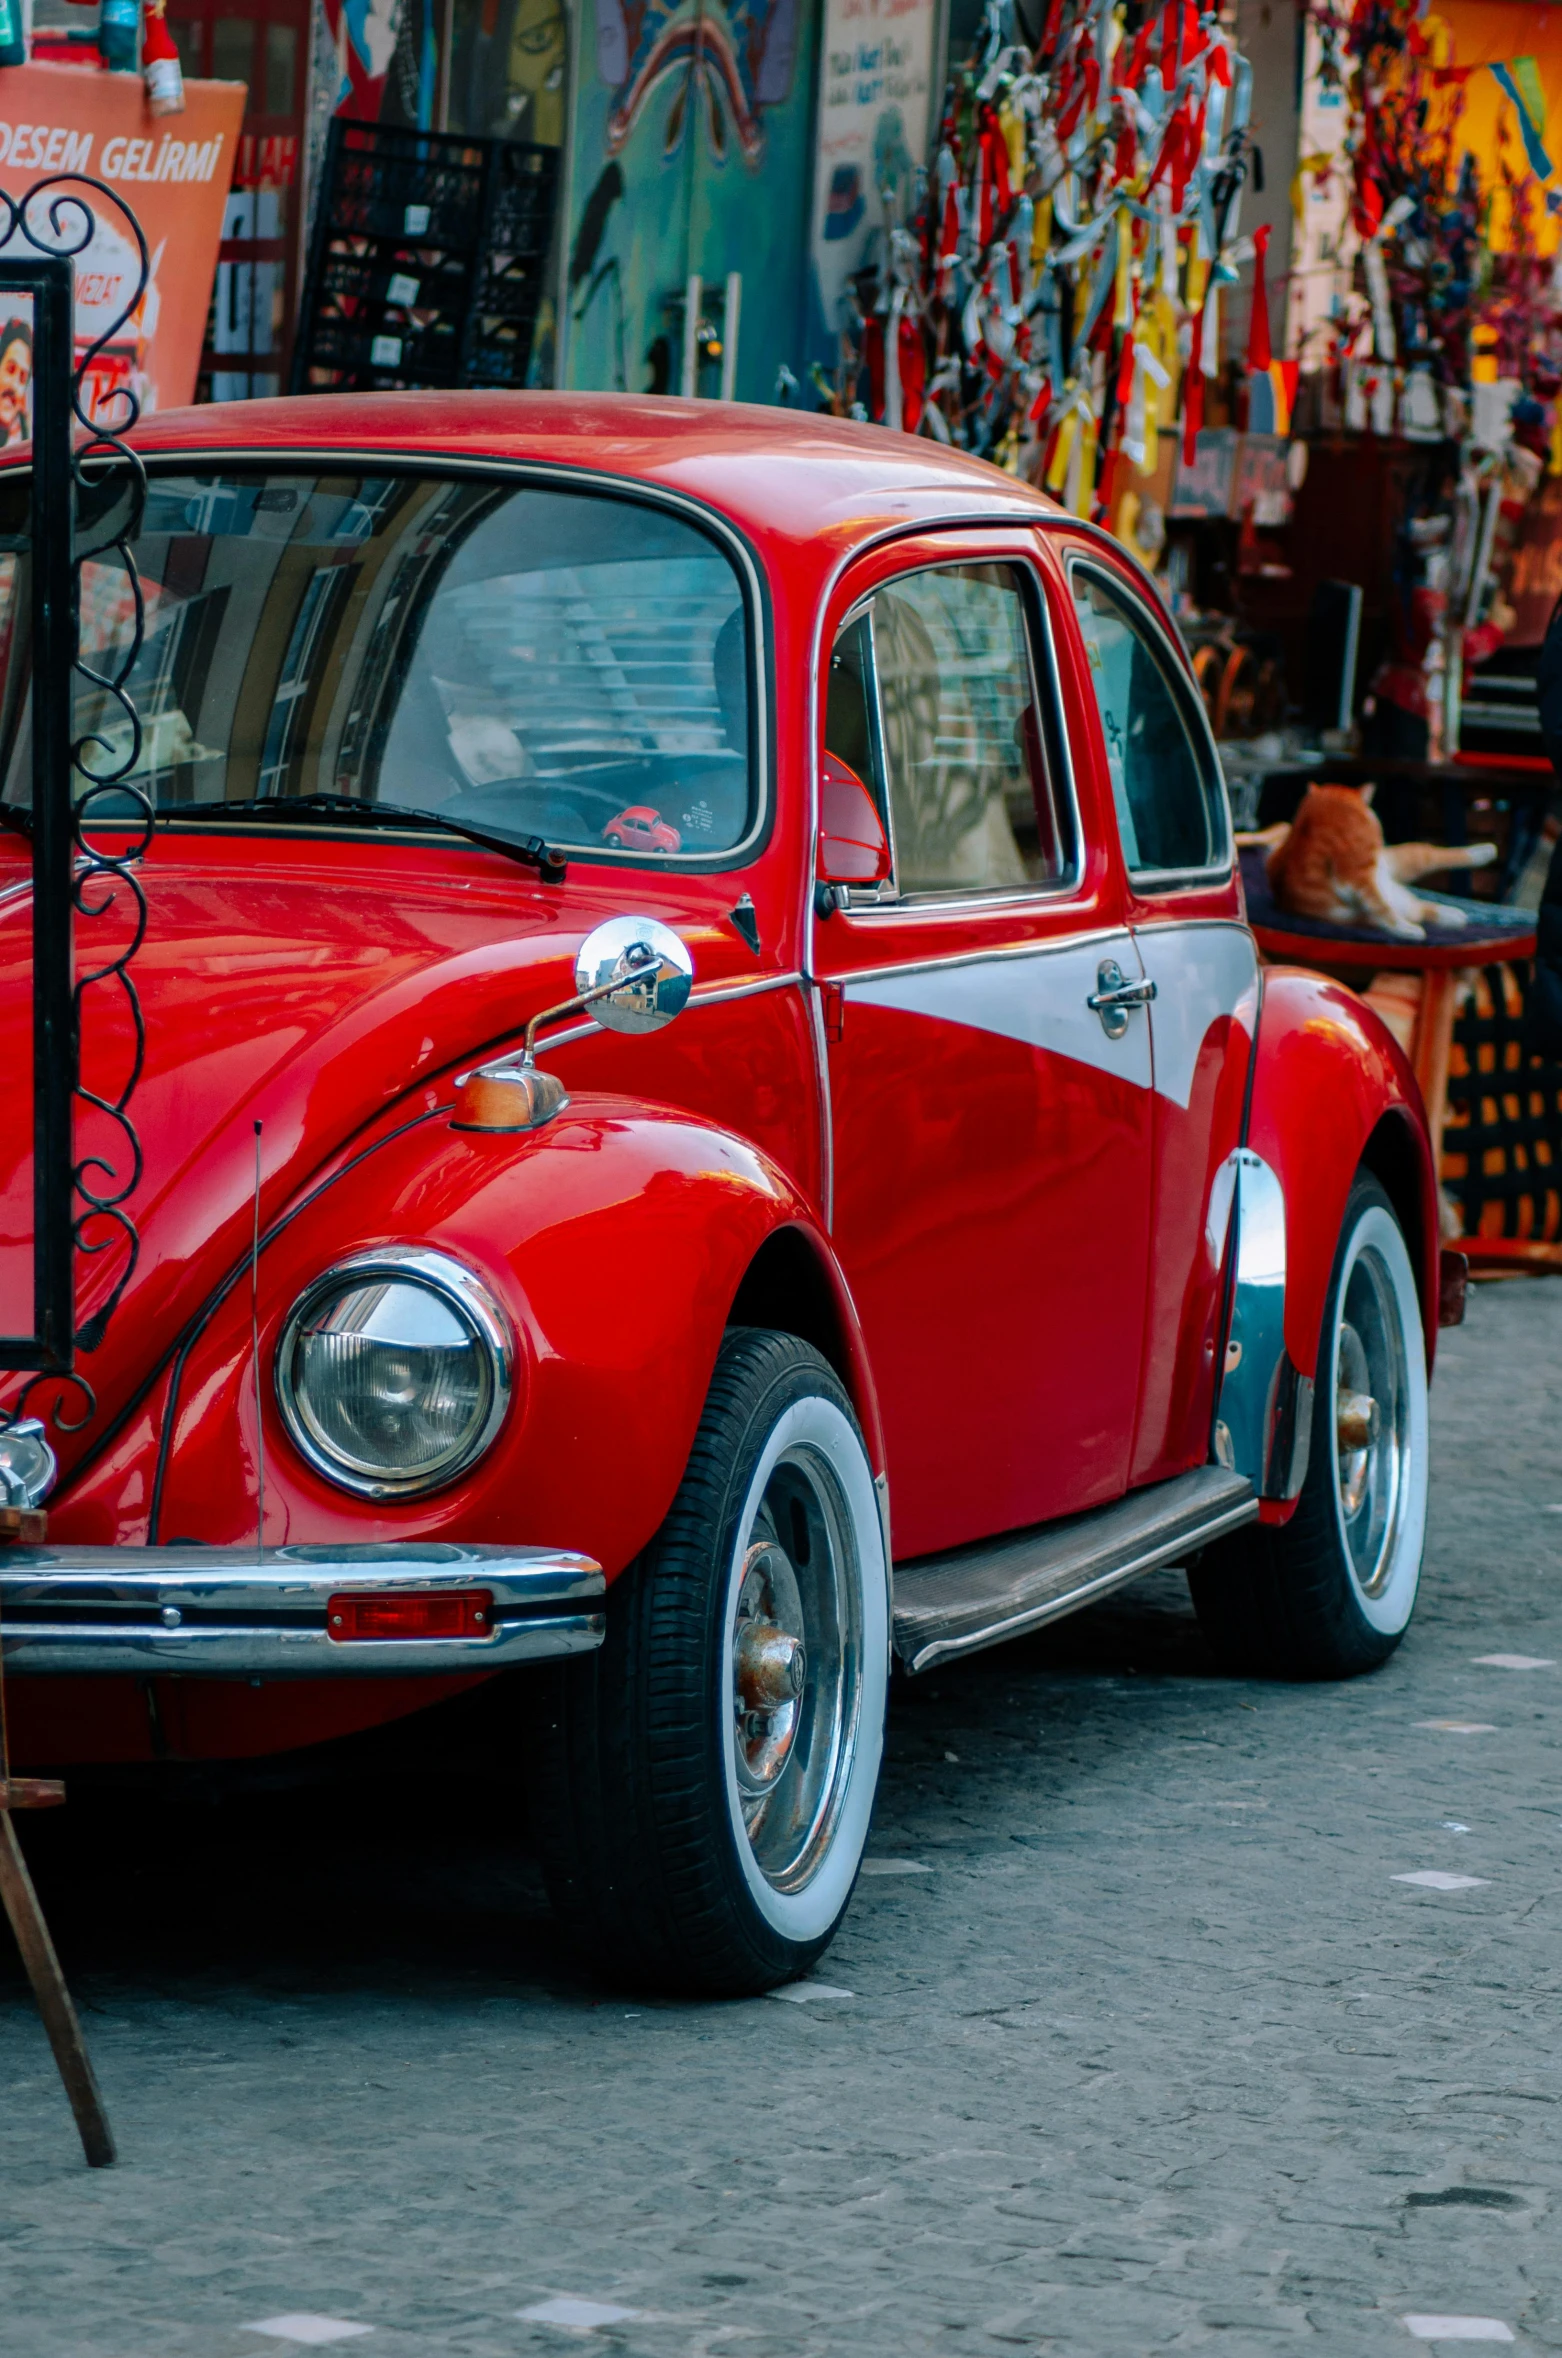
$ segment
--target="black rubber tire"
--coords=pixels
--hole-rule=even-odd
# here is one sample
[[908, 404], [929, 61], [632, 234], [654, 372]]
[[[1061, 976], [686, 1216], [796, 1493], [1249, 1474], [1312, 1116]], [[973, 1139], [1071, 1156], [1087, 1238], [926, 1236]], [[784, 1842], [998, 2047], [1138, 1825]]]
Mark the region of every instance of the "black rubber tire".
[[[606, 1639], [599, 1651], [558, 1665], [545, 1677], [530, 1732], [528, 1783], [534, 1830], [554, 1911], [589, 1968], [612, 1980], [689, 1995], [755, 1995], [805, 1971], [828, 1946], [849, 1901], [868, 1821], [865, 1811], [841, 1906], [813, 1940], [790, 1941], [765, 1920], [747, 1888], [728, 1814], [718, 1700], [731, 1671], [721, 1649], [727, 1581], [745, 1501], [766, 1443], [783, 1413], [806, 1396], [821, 1396], [840, 1411], [863, 1446], [849, 1398], [820, 1353], [794, 1336], [761, 1329], [731, 1328], [724, 1340], [683, 1481], [661, 1530], [609, 1592]], [[876, 1783], [883, 1728], [882, 1698], [863, 1767]], [[887, 1618], [882, 1684], [887, 1690]]]
[[[1349, 1243], [1367, 1210], [1385, 1211], [1399, 1228], [1391, 1201], [1375, 1178], [1360, 1172], [1348, 1198], [1326, 1304], [1306, 1477], [1295, 1514], [1282, 1526], [1251, 1525], [1212, 1546], [1188, 1576], [1197, 1617], [1222, 1669], [1233, 1674], [1296, 1680], [1325, 1680], [1356, 1676], [1376, 1669], [1395, 1651], [1410, 1617], [1393, 1631], [1374, 1626], [1365, 1613], [1352, 1579], [1335, 1507], [1335, 1401], [1325, 1359], [1338, 1323], [1341, 1286]], [[1417, 1352], [1424, 1348], [1419, 1331], [1412, 1339]]]

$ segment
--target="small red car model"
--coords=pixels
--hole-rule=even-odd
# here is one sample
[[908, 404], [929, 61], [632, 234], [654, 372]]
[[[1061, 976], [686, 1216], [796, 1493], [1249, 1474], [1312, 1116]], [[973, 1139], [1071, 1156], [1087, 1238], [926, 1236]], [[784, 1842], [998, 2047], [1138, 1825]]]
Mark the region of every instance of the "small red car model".
[[[537, 394], [310, 398], [161, 416], [144, 428], [142, 781], [158, 808], [137, 977], [146, 1030], [135, 1273], [76, 1394], [0, 1439], [0, 1485], [49, 1514], [48, 1544], [0, 1556], [15, 1758], [26, 1763], [251, 1756], [366, 1728], [501, 1672], [553, 1894], [602, 1965], [694, 1990], [761, 1990], [816, 1960], [849, 1904], [874, 1806], [892, 1658], [914, 1673], [1053, 1620], [1156, 1565], [1181, 1564], [1221, 1659], [1281, 1676], [1342, 1677], [1382, 1662], [1408, 1625], [1421, 1569], [1440, 1250], [1432, 1161], [1419, 1094], [1399, 1049], [1358, 998], [1314, 974], [1260, 968], [1244, 913], [1219, 765], [1187, 663], [1152, 587], [1113, 539], [985, 464], [882, 430], [727, 405]], [[29, 1059], [26, 845], [0, 832], [0, 994], [8, 1071]], [[32, 1176], [15, 1124], [0, 1137], [0, 1271], [26, 1283]], [[3, 794], [27, 794], [21, 691], [5, 684]], [[625, 820], [669, 815], [648, 865]], [[77, 731], [114, 718], [81, 680]]]
[[603, 841], [609, 848], [675, 853], [681, 849], [681, 837], [677, 829], [664, 822], [656, 810], [646, 807], [631, 807], [615, 815], [603, 832]]

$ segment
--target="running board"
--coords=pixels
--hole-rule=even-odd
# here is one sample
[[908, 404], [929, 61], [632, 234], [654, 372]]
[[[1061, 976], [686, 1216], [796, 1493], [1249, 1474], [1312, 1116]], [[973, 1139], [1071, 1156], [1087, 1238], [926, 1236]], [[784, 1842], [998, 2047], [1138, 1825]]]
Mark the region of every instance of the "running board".
[[901, 1661], [912, 1674], [1037, 1628], [1082, 1606], [1158, 1566], [1178, 1559], [1258, 1517], [1258, 1499], [1248, 1479], [1218, 1466], [1207, 1466], [1090, 1512], [896, 1566], [894, 1586], [894, 1643]]

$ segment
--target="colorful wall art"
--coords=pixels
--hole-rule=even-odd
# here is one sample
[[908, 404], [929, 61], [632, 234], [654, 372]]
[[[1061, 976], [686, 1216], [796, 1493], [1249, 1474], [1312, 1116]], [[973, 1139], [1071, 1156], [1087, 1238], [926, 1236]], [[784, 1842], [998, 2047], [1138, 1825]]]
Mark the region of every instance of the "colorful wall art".
[[691, 272], [704, 280], [701, 393], [717, 391], [726, 333], [723, 296], [729, 273], [742, 277], [735, 387], [739, 399], [773, 400], [782, 367], [797, 370], [804, 312], [805, 248], [818, 15], [808, 0], [596, 0], [579, 19], [563, 291], [566, 384], [607, 389], [678, 391], [683, 340], [682, 294]]

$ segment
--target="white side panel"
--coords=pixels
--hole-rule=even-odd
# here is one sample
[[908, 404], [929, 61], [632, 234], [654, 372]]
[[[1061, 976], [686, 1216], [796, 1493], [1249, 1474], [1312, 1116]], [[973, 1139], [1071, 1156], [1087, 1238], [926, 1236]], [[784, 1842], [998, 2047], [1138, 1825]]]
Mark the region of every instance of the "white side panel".
[[1158, 986], [1150, 1023], [1156, 1092], [1187, 1110], [1199, 1053], [1213, 1023], [1233, 1014], [1257, 981], [1257, 955], [1252, 935], [1245, 926], [1233, 923], [1198, 922], [1187, 925], [1144, 927], [1136, 937], [1144, 971]]
[[1098, 989], [1098, 968], [1105, 959], [1115, 960], [1126, 979], [1138, 979], [1142, 971], [1131, 935], [1094, 936], [1086, 943], [958, 963], [924, 966], [911, 971], [851, 980], [846, 985], [847, 1001], [889, 1008], [1002, 1036], [1111, 1074], [1138, 1087], [1150, 1088], [1152, 1079], [1150, 1033], [1143, 1009], [1132, 1010], [1124, 1037], [1108, 1039], [1099, 1015], [1087, 1008], [1087, 996]]

